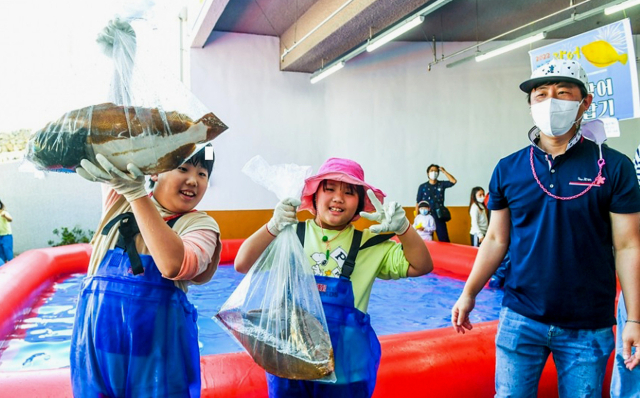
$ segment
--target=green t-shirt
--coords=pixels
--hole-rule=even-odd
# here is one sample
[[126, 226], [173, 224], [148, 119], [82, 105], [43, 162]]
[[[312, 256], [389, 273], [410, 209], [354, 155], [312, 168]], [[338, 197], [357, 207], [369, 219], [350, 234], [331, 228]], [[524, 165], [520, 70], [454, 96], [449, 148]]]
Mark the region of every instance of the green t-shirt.
[[[407, 277], [409, 263], [403, 253], [401, 244], [394, 241], [386, 241], [358, 252], [355, 267], [350, 279], [352, 283], [354, 294], [355, 307], [366, 314], [372, 286], [376, 277], [383, 279], [397, 279]], [[312, 220], [306, 220], [306, 227], [304, 249], [305, 253], [309, 258], [309, 262], [314, 274], [331, 277], [339, 277], [350, 248], [353, 237], [354, 228], [352, 224], [343, 231], [324, 230], [329, 242], [322, 242], [323, 233], [321, 228]], [[372, 233], [369, 229], [364, 229], [361, 242], [361, 246], [376, 234]], [[329, 248], [329, 259], [327, 259], [326, 252]]]
[[[10, 222], [4, 217], [0, 215], [0, 236], [7, 235], [11, 235], [12, 233]], [[1, 210], [0, 210], [1, 213], [3, 211]]]

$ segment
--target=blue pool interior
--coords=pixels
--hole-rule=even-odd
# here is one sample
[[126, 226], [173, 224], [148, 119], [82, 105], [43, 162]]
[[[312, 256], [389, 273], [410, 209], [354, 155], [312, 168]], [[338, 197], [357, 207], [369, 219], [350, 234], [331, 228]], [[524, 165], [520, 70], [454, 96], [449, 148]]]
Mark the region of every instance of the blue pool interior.
[[[35, 308], [17, 326], [15, 332], [0, 346], [0, 371], [11, 371], [49, 369], [69, 366], [69, 348], [78, 293], [84, 274], [77, 274], [59, 281], [43, 293], [40, 300], [43, 304]], [[378, 335], [384, 335], [439, 328], [450, 326], [450, 310], [462, 290], [464, 282], [450, 278], [431, 274], [423, 277], [397, 280], [376, 280], [373, 287], [368, 311], [371, 316], [372, 324]], [[198, 323], [201, 354], [205, 355], [243, 351], [241, 347], [212, 319], [243, 277], [230, 266], [220, 266], [211, 283], [191, 287], [187, 297], [198, 307], [199, 314]], [[473, 323], [497, 320], [503, 293], [501, 289], [484, 289], [476, 299], [476, 308], [470, 317]]]

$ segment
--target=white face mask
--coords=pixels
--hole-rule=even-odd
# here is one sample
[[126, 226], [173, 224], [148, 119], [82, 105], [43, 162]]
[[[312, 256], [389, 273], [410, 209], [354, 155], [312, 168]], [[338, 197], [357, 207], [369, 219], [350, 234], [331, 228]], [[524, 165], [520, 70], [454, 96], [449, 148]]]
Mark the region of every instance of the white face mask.
[[577, 113], [582, 101], [574, 101], [560, 100], [553, 98], [549, 99], [531, 106], [531, 115], [537, 127], [546, 135], [550, 137], [555, 137], [560, 136], [568, 132], [576, 122]]
[[481, 203], [483, 202], [485, 197], [483, 196], [476, 196], [476, 200]]
[[434, 180], [436, 180], [439, 174], [438, 172], [429, 172], [428, 175], [429, 179]]
[[419, 211], [421, 215], [426, 215], [428, 214], [428, 210], [424, 208], [421, 208]]

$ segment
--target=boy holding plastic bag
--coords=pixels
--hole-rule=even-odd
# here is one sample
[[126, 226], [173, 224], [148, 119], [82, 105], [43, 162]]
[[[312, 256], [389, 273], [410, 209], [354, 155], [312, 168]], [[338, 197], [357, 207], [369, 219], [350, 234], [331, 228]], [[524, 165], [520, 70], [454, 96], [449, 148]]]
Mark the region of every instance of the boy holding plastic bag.
[[[273, 218], [243, 243], [238, 252], [235, 263], [236, 270], [246, 273], [275, 238], [291, 224], [297, 224], [297, 233], [304, 246], [308, 267], [313, 270], [325, 314], [335, 358], [336, 383], [287, 379], [268, 374], [269, 397], [370, 397], [373, 393], [381, 353], [379, 343], [366, 312], [372, 285], [376, 277], [387, 279], [421, 276], [433, 270], [432, 260], [423, 241], [410, 224], [401, 206], [394, 201], [382, 206], [385, 193], [364, 182], [364, 172], [358, 163], [348, 159], [331, 158], [324, 163], [317, 174], [306, 179], [301, 199], [287, 198], [280, 201], [275, 209]], [[380, 223], [362, 231], [357, 231], [351, 223], [360, 216]], [[295, 212], [298, 205], [300, 210], [308, 210], [316, 217], [298, 225]], [[387, 239], [395, 234], [399, 236], [400, 244]], [[393, 234], [377, 235], [386, 231]]]
[[145, 178], [135, 165], [128, 164], [128, 174], [118, 170], [103, 155], [97, 155], [98, 166], [84, 159], [76, 172], [85, 179], [104, 183], [109, 189], [104, 205], [103, 216], [92, 242], [93, 250], [88, 269], [88, 276], [82, 284], [71, 342], [71, 373], [73, 392], [75, 397], [199, 397], [201, 380], [196, 308], [187, 300], [186, 293], [188, 284], [201, 284], [210, 280], [217, 268], [221, 249], [218, 226], [213, 218], [194, 209], [206, 192], [214, 160], [206, 160], [204, 147], [177, 168], [168, 172], [151, 175], [153, 191], [149, 196], [144, 187]]

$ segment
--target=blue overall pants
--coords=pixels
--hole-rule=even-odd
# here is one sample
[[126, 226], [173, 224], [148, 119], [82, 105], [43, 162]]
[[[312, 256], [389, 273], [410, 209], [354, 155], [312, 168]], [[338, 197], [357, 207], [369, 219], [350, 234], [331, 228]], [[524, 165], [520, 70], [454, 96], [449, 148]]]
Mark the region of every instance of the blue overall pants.
[[[131, 239], [128, 244], [108, 251], [98, 268], [96, 274], [85, 279], [81, 288], [71, 344], [71, 374], [74, 397], [200, 397], [200, 368], [196, 321], [198, 312], [189, 302], [184, 292], [175, 286], [174, 282], [163, 277], [150, 255], [131, 255]], [[129, 223], [135, 223], [132, 214]]]
[[[360, 248], [362, 232], [355, 230], [350, 250], [339, 278], [315, 276], [319, 289], [334, 353], [336, 383], [313, 381], [284, 379], [267, 373], [269, 397], [320, 397], [343, 398], [369, 398], [373, 394], [381, 355], [380, 343], [370, 323], [370, 316], [354, 307], [354, 295], [350, 277], [355, 265], [355, 260], [358, 251], [386, 240], [393, 235], [380, 235], [368, 241]], [[304, 243], [304, 223], [298, 223], [298, 235]]]

